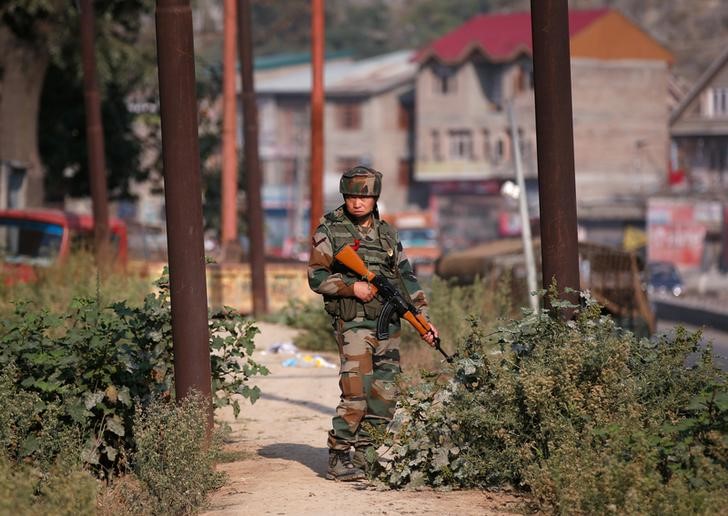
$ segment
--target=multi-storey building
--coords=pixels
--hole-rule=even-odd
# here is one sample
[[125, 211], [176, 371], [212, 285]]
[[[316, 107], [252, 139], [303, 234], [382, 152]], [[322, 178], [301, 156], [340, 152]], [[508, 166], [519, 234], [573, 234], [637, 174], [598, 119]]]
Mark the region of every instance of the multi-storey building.
[[724, 193], [728, 191], [728, 49], [722, 53], [702, 75], [693, 87], [675, 108], [670, 118], [671, 132], [673, 143], [673, 168], [684, 173], [687, 188], [696, 191], [720, 190]]
[[[338, 181], [343, 171], [357, 164], [367, 164], [383, 172], [383, 192], [379, 202], [382, 211], [403, 209], [410, 202], [411, 124], [412, 92], [415, 68], [411, 51], [400, 51], [360, 61], [344, 58], [327, 60], [324, 72], [325, 99], [324, 118], [324, 187], [325, 209], [332, 209], [342, 202], [338, 189]], [[260, 139], [260, 154], [264, 178], [263, 197], [266, 210], [269, 238], [273, 248], [287, 255], [292, 245], [302, 243], [290, 241], [290, 236], [307, 234], [307, 208], [309, 177], [309, 155], [311, 68], [307, 61], [299, 64], [290, 62], [282, 67], [259, 68], [256, 73], [255, 84], [259, 107]]]
[[[431, 184], [433, 204], [438, 207], [441, 225], [451, 226], [452, 241], [443, 242], [446, 247], [459, 247], [509, 234], [506, 204], [499, 191], [504, 181], [515, 178], [508, 107], [512, 105], [530, 199], [536, 201], [537, 176], [532, 45], [529, 12], [477, 16], [420, 50], [417, 55], [415, 179]], [[617, 244], [624, 226], [633, 222], [644, 223], [644, 196], [659, 189], [667, 178], [668, 133], [667, 84], [672, 55], [650, 36], [615, 10], [572, 11], [569, 15], [576, 184], [580, 226], [592, 238]]]

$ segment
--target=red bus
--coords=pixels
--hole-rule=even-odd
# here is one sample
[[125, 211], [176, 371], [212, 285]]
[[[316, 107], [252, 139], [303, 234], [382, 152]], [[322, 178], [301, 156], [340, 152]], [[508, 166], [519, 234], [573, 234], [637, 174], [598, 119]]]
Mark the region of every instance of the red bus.
[[[46, 209], [9, 209], [0, 211], [0, 258], [3, 262], [3, 267], [7, 282], [22, 281], [30, 281], [34, 278], [33, 267], [46, 267], [64, 260], [73, 249], [92, 248], [93, 242], [93, 217], [60, 210]], [[125, 223], [120, 219], [111, 216], [109, 223], [109, 229], [115, 264], [125, 267], [127, 260], [127, 231]]]

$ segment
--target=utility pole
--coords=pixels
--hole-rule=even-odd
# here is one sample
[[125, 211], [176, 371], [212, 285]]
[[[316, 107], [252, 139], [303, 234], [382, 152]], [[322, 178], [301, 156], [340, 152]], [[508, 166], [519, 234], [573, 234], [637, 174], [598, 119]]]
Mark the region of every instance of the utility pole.
[[156, 31], [164, 178], [166, 219], [168, 246], [175, 379], [176, 396], [180, 400], [195, 390], [208, 400], [208, 430], [213, 425], [213, 412], [211, 398], [211, 375], [204, 251], [202, 226], [201, 179], [199, 150], [192, 17], [189, 0], [156, 0]]
[[324, 0], [312, 0], [311, 7], [311, 46], [312, 60], [311, 121], [310, 156], [310, 231], [313, 236], [323, 214], [323, 171], [324, 161], [323, 157], [324, 143], [324, 101], [323, 78], [325, 37], [324, 28]]
[[[548, 289], [553, 280], [557, 283], [559, 295], [574, 304], [578, 303], [579, 276], [572, 111], [568, 19], [568, 0], [531, 0], [532, 39], [534, 70], [540, 218], [543, 288]], [[573, 311], [564, 311], [559, 315], [568, 319], [573, 315]], [[572, 289], [576, 292], [564, 293], [566, 288]]]
[[95, 54], [95, 17], [93, 5], [93, 0], [80, 0], [80, 22], [86, 129], [87, 152], [94, 227], [94, 247], [97, 266], [102, 272], [109, 264], [110, 257], [108, 201], [104, 142]]
[[250, 257], [253, 304], [253, 312], [256, 317], [266, 314], [268, 310], [265, 271], [265, 254], [264, 223], [261, 190], [262, 179], [258, 153], [258, 123], [257, 108], [254, 85], [253, 65], [251, 7], [250, 0], [240, 0], [238, 11], [239, 30], [238, 35], [241, 68], [244, 135], [244, 150], [247, 196], [248, 231], [250, 243]]
[[527, 275], [527, 283], [529, 294], [529, 301], [531, 308], [535, 313], [539, 308], [538, 296], [530, 294], [537, 289], [536, 276], [536, 269], [534, 256], [530, 222], [527, 203], [527, 193], [525, 184], [520, 146], [520, 140], [514, 115], [512, 102], [508, 101], [507, 108], [512, 140], [513, 153], [514, 157], [517, 182], [519, 193], [518, 199], [521, 224], [521, 232], [523, 244]]
[[237, 15], [236, 0], [224, 0], [224, 22], [223, 61], [223, 109], [222, 154], [221, 202], [221, 244], [223, 261], [240, 260], [240, 250], [238, 240], [237, 211], [237, 187], [238, 165], [236, 145], [237, 141], [237, 100], [236, 83], [237, 69], [236, 35]]

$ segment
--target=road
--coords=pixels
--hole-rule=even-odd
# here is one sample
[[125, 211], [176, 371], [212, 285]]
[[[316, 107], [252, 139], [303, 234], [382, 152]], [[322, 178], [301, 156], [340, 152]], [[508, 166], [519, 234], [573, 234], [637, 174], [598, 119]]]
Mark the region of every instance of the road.
[[283, 361], [292, 355], [263, 354], [272, 344], [291, 341], [296, 330], [268, 323], [255, 323], [262, 331], [255, 339], [257, 349], [253, 357], [270, 368], [272, 375], [253, 379], [253, 383], [260, 386], [263, 395], [254, 405], [244, 404], [239, 419], [233, 419], [229, 406], [219, 410], [216, 416], [230, 424], [232, 430], [227, 449], [240, 455], [240, 459], [220, 466], [228, 475], [228, 483], [213, 495], [204, 516], [271, 515], [363, 516], [386, 515], [471, 516], [521, 514], [524, 499], [514, 494], [478, 490], [438, 491], [430, 489], [412, 490], [382, 490], [366, 482], [336, 482], [325, 479], [327, 463], [326, 437], [339, 397], [337, 369], [284, 367]]
[[677, 325], [682, 326], [691, 331], [703, 330], [702, 344], [712, 343], [715, 360], [723, 370], [728, 370], [728, 303], [723, 303], [713, 299], [688, 298], [682, 299], [664, 297], [655, 300], [655, 304], [657, 319], [657, 334], [670, 333]]

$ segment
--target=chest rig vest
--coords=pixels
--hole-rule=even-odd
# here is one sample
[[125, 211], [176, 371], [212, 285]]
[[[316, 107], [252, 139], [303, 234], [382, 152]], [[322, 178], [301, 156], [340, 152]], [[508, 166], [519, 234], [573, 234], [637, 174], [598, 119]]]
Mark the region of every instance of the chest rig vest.
[[[384, 276], [397, 286], [405, 296], [407, 291], [402, 283], [398, 267], [401, 246], [398, 242], [396, 232], [393, 227], [375, 217], [369, 234], [363, 235], [346, 215], [342, 205], [335, 210], [326, 214], [324, 223], [335, 254], [346, 245], [350, 245], [362, 259], [369, 270], [375, 274]], [[356, 298], [344, 297], [324, 296], [325, 309], [328, 313], [345, 321], [351, 320], [358, 316], [363, 316], [368, 319], [377, 319], [383, 307], [381, 300], [376, 297], [366, 304]], [[341, 274], [352, 281], [363, 280], [341, 263], [334, 261], [331, 272]]]

